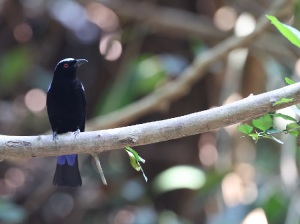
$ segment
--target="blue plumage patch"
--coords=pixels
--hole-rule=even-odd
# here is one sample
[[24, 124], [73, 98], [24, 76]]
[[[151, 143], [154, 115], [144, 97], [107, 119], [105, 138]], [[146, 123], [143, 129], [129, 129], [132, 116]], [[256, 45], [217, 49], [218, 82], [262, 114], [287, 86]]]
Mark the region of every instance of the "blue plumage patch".
[[51, 82], [48, 88], [47, 92], [49, 92], [49, 91], [51, 87], [52, 82]]
[[73, 166], [75, 163], [76, 158], [77, 154], [70, 154], [72, 155], [67, 155], [57, 156], [57, 163], [60, 165], [64, 165], [66, 161], [67, 161], [67, 162], [69, 166]]

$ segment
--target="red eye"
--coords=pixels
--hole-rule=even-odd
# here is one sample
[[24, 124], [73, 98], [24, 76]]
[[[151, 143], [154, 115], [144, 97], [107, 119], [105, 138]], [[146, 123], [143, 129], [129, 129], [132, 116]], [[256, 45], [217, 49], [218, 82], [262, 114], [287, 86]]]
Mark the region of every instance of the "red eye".
[[64, 68], [68, 68], [69, 65], [66, 63], [65, 65], [64, 63]]

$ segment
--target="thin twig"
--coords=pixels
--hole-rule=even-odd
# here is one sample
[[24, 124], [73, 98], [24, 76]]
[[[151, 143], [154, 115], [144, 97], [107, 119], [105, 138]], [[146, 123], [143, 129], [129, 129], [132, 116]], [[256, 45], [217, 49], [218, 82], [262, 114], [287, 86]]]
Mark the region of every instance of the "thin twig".
[[100, 155], [96, 153], [91, 155], [93, 156], [93, 157], [96, 163], [97, 167], [98, 170], [102, 181], [104, 185], [107, 185], [107, 182], [105, 178], [104, 173], [101, 166], [99, 156]]

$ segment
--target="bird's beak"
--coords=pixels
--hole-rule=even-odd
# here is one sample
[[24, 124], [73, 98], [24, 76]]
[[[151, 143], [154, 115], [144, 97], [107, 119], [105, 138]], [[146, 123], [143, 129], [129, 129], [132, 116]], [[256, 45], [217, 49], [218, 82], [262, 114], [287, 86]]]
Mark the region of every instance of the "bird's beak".
[[78, 67], [82, 65], [83, 64], [87, 63], [88, 61], [85, 59], [76, 59], [76, 63], [72, 66], [77, 67]]

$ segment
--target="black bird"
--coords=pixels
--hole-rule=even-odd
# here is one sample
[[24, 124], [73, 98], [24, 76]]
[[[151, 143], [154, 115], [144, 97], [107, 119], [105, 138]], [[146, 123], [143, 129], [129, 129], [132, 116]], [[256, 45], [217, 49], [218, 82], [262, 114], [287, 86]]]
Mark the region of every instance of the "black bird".
[[[86, 101], [84, 88], [81, 82], [76, 78], [76, 69], [81, 65], [89, 61], [83, 59], [66, 58], [60, 61], [55, 67], [53, 79], [49, 86], [47, 93], [47, 110], [49, 119], [53, 133], [53, 141], [58, 139], [58, 134], [69, 132], [74, 132], [75, 138], [80, 132], [84, 132], [86, 115]], [[57, 156], [57, 162], [55, 174], [53, 180], [53, 185], [63, 186], [78, 187], [82, 185], [82, 182], [78, 166], [78, 154], [73, 154], [71, 155], [67, 155]]]

